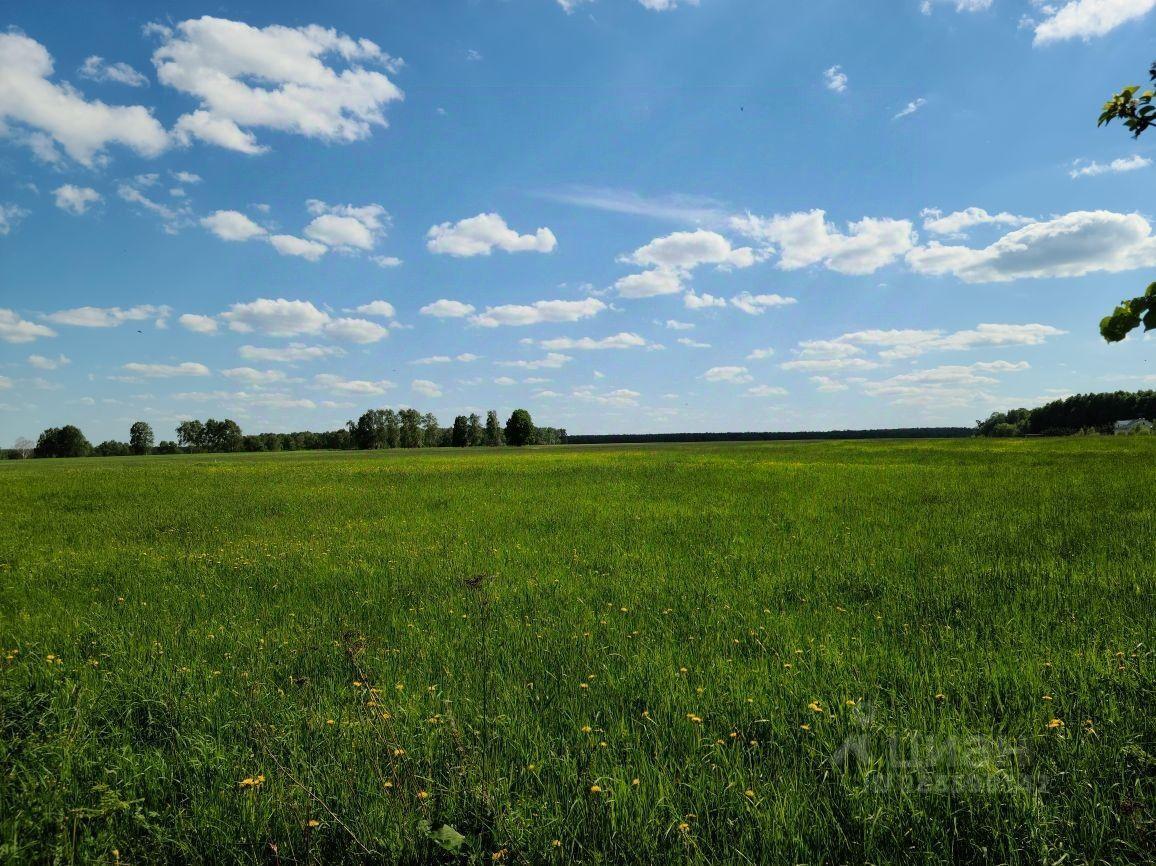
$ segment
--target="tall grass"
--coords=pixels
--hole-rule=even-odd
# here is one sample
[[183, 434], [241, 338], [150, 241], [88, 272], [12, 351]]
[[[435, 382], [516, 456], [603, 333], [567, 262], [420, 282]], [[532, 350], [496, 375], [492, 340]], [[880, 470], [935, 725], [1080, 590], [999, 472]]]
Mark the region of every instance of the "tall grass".
[[813, 443], [34, 461], [0, 467], [0, 862], [348, 862], [1057, 863], [1150, 862], [1156, 857], [1156, 694], [1152, 669], [1156, 448], [1143, 439]]

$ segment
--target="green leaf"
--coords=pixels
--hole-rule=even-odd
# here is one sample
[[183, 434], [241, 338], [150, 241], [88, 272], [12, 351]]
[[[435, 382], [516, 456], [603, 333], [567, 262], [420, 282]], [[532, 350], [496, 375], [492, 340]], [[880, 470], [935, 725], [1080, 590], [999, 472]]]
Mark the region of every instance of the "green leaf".
[[426, 830], [429, 838], [445, 850], [454, 853], [458, 853], [466, 842], [466, 837], [453, 827], [447, 824], [443, 824], [439, 829], [431, 831]]

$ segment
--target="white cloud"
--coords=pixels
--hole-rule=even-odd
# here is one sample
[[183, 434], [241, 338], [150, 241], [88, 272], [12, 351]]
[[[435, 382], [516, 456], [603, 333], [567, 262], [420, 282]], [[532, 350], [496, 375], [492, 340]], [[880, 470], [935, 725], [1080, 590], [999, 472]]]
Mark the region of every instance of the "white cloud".
[[292, 364], [319, 360], [330, 357], [339, 357], [345, 354], [343, 350], [338, 347], [308, 345], [300, 343], [292, 343], [287, 346], [281, 347], [258, 347], [250, 345], [244, 345], [239, 348], [239, 356], [248, 361]]
[[279, 254], [299, 257], [315, 263], [328, 251], [328, 247], [321, 243], [291, 235], [284, 234], [270, 235], [268, 241]]
[[250, 367], [238, 367], [220, 371], [222, 376], [239, 381], [246, 385], [253, 386], [261, 386], [283, 381], [287, 378], [285, 373], [275, 370], [260, 370]]
[[411, 389], [415, 392], [431, 398], [437, 398], [442, 396], [441, 386], [436, 383], [429, 380], [421, 379], [416, 379], [411, 382]]
[[993, 396], [986, 390], [1000, 381], [991, 374], [1018, 372], [1030, 369], [1026, 362], [993, 361], [966, 365], [950, 365], [900, 374], [883, 380], [865, 381], [860, 384], [864, 393], [874, 398], [891, 398], [894, 403], [903, 404], [949, 406], [962, 406], [977, 402], [990, 402]]
[[122, 369], [135, 376], [154, 378], [167, 378], [183, 376], [207, 376], [211, 374], [209, 368], [202, 364], [193, 362], [185, 362], [175, 365], [132, 362], [123, 365]]
[[557, 240], [549, 228], [538, 228], [534, 234], [520, 235], [509, 227], [498, 213], [484, 213], [454, 223], [446, 222], [430, 228], [427, 234], [427, 249], [436, 254], [446, 254], [458, 257], [467, 257], [490, 254], [496, 248], [512, 253], [519, 252], [531, 252], [550, 253], [556, 248]]
[[786, 396], [789, 392], [782, 387], [765, 385], [759, 385], [748, 389], [747, 393], [753, 396], [759, 397], [782, 396]]
[[242, 242], [266, 235], [266, 230], [245, 215], [235, 210], [218, 210], [208, 216], [201, 218], [199, 222], [205, 228], [222, 240], [233, 242]]
[[80, 327], [101, 328], [117, 327], [127, 322], [155, 319], [160, 327], [159, 322], [165, 319], [172, 312], [168, 306], [139, 305], [125, 310], [117, 307], [103, 308], [88, 306], [58, 311], [45, 316], [45, 319], [56, 324]]
[[680, 338], [676, 341], [680, 344], [689, 348], [698, 349], [710, 349], [712, 344], [694, 340], [690, 338]]
[[180, 183], [190, 185], [201, 183], [203, 179], [198, 175], [194, 173], [186, 171], [177, 171], [172, 173], [173, 178]]
[[636, 333], [622, 332], [615, 335], [599, 339], [594, 339], [589, 337], [577, 338], [557, 338], [540, 341], [539, 345], [543, 348], [551, 350], [597, 350], [643, 348], [654, 345]]
[[503, 375], [502, 377], [498, 377], [493, 380], [495, 384], [502, 386], [512, 386], [517, 384], [517, 380]]
[[[53, 62], [50, 54], [40, 43], [18, 32], [0, 33], [0, 122], [9, 121], [19, 126], [0, 129], [32, 146], [37, 155], [49, 162], [60, 162], [57, 144], [73, 159], [85, 166], [92, 166], [102, 162], [105, 148], [114, 143], [125, 145], [142, 156], [155, 157], [169, 147], [169, 136], [159, 122], [143, 106], [110, 106], [98, 100], [87, 101], [75, 88], [47, 80], [53, 73]], [[21, 135], [30, 128], [33, 132]]]
[[857, 371], [876, 369], [881, 365], [877, 362], [861, 358], [833, 357], [831, 358], [802, 358], [781, 363], [780, 368], [786, 371], [805, 372], [831, 372], [852, 370]]
[[907, 105], [893, 116], [893, 120], [898, 120], [914, 114], [927, 104], [927, 99], [920, 97], [907, 103]]
[[418, 313], [439, 318], [463, 318], [475, 312], [475, 306], [454, 300], [440, 299], [420, 308]]
[[846, 91], [848, 82], [848, 77], [842, 70], [841, 66], [835, 65], [824, 71], [824, 82], [827, 89], [840, 94]]
[[931, 208], [924, 209], [919, 215], [924, 218], [923, 225], [924, 229], [935, 234], [956, 238], [965, 237], [969, 229], [981, 225], [1000, 225], [1021, 226], [1035, 222], [1031, 217], [1018, 216], [1007, 212], [989, 214], [984, 208], [970, 207], [963, 210], [944, 215], [939, 209]]
[[948, 3], [952, 4], [957, 12], [976, 12], [989, 9], [993, 5], [993, 0], [923, 0], [920, 7], [923, 14], [930, 16], [934, 3]]
[[22, 319], [14, 310], [0, 308], [0, 340], [15, 344], [31, 342], [41, 337], [56, 337], [56, 332], [45, 326]]
[[767, 348], [763, 349], [758, 349], [754, 350], [746, 356], [746, 360], [750, 361], [765, 360], [774, 356], [775, 352], [773, 348]]
[[528, 305], [509, 304], [485, 308], [484, 312], [471, 317], [471, 323], [485, 327], [512, 326], [524, 326], [548, 322], [573, 322], [594, 316], [607, 308], [605, 303], [595, 298], [588, 298], [580, 301], [550, 300], [546, 301], [538, 301]]
[[74, 215], [82, 215], [88, 210], [90, 206], [102, 200], [102, 196], [94, 188], [80, 187], [70, 184], [64, 184], [53, 191], [56, 207]]
[[986, 248], [976, 249], [963, 246], [948, 246], [935, 242], [911, 250], [907, 255], [907, 264], [918, 273], [932, 275], [952, 274], [967, 283], [1002, 282], [1023, 278], [1076, 277], [1095, 272], [1119, 272], [1156, 264], [1156, 239], [1147, 220], [1138, 214], [1123, 214], [1100, 210], [1073, 212], [1012, 231]]
[[37, 354], [29, 355], [27, 360], [29, 364], [35, 368], [48, 371], [58, 369], [71, 363], [70, 359], [61, 353], [56, 358], [52, 358]]
[[0, 204], [0, 237], [8, 235], [12, 229], [18, 225], [28, 213], [25, 209], [13, 204]]
[[392, 304], [384, 300], [375, 300], [357, 307], [352, 311], [365, 315], [386, 318], [394, 318], [396, 311]]
[[775, 294], [765, 294], [753, 295], [748, 292], [744, 292], [730, 299], [730, 304], [747, 314], [756, 316], [764, 314], [767, 309], [783, 306], [788, 306], [797, 303], [797, 299], [792, 297], [786, 297]]
[[423, 365], [446, 364], [451, 363], [453, 359], [449, 356], [445, 355], [438, 355], [436, 356], [428, 356], [411, 361], [410, 363], [416, 365]]
[[179, 204], [175, 207], [158, 202], [145, 195], [138, 187], [152, 185], [148, 182], [156, 175], [144, 175], [137, 178], [132, 182], [124, 182], [118, 185], [117, 194], [124, 201], [134, 204], [161, 218], [166, 233], [172, 234], [192, 223], [191, 213], [187, 205]]
[[678, 320], [670, 319], [665, 322], [665, 327], [670, 330], [675, 330], [680, 331], [691, 330], [696, 327], [695, 324], [682, 322]]
[[[180, 22], [174, 30], [159, 25], [149, 28], [163, 39], [153, 56], [159, 82], [199, 99], [199, 109], [178, 119], [173, 135], [185, 143], [195, 139], [250, 154], [266, 150], [257, 141], [253, 129], [270, 129], [335, 142], [351, 142], [369, 137], [374, 127], [388, 126], [382, 110], [391, 102], [403, 99], [403, 93], [379, 68], [391, 73], [400, 66], [368, 39], [355, 39], [315, 24], [297, 28], [274, 25], [258, 29], [242, 22], [205, 16]], [[324, 61], [340, 59], [346, 66], [339, 70]]]
[[827, 376], [818, 375], [810, 377], [810, 381], [814, 383], [817, 391], [827, 393], [834, 393], [848, 390], [849, 386], [843, 382]]
[[727, 305], [726, 299], [714, 296], [708, 293], [697, 294], [693, 290], [688, 292], [683, 296], [684, 302], [684, 306], [688, 309], [695, 310], [724, 307]]
[[315, 241], [340, 250], [354, 249], [368, 251], [373, 249], [379, 237], [385, 233], [392, 219], [382, 205], [372, 203], [360, 206], [348, 205], [330, 205], [315, 199], [306, 203], [309, 210], [315, 217], [304, 230], [305, 235]]
[[390, 268], [397, 267], [403, 264], [403, 261], [399, 258], [395, 256], [372, 256], [371, 260], [380, 267], [385, 268]]
[[634, 299], [658, 296], [681, 292], [683, 287], [680, 275], [676, 271], [663, 269], [654, 269], [635, 274], [629, 275], [616, 280], [615, 287], [621, 297]]
[[735, 384], [745, 384], [751, 382], [753, 378], [746, 367], [740, 366], [715, 366], [705, 372], [701, 378], [709, 382], [723, 382]]
[[1034, 42], [1036, 46], [1076, 38], [1086, 40], [1103, 35], [1128, 22], [1140, 18], [1156, 7], [1156, 0], [1070, 0], [1062, 5], [1057, 2], [1044, 3], [1039, 0], [1032, 0], [1044, 14], [1044, 19], [1036, 24]]
[[341, 393], [363, 395], [369, 396], [382, 394], [397, 386], [393, 382], [386, 380], [371, 381], [367, 380], [350, 380], [334, 374], [316, 374], [313, 379], [314, 387]]
[[149, 83], [147, 77], [125, 62], [106, 63], [102, 57], [93, 54], [87, 58], [77, 72], [80, 77], [100, 82], [110, 82], [117, 83], [132, 87], [144, 87]]
[[758, 259], [754, 250], [749, 247], [734, 248], [726, 238], [715, 232], [701, 229], [693, 232], [675, 232], [664, 237], [657, 238], [622, 259], [626, 262], [646, 267], [680, 271], [690, 271], [702, 265], [711, 264], [724, 268], [746, 268], [754, 264]]
[[299, 335], [320, 333], [330, 319], [328, 314], [318, 309], [309, 301], [262, 298], [248, 303], [238, 303], [231, 306], [230, 310], [221, 314], [220, 318], [226, 322], [231, 330], [242, 333], [258, 332], [277, 337], [287, 337]]
[[180, 325], [186, 329], [195, 333], [210, 334], [216, 333], [218, 329], [218, 323], [213, 317], [196, 314], [182, 314], [177, 320]]
[[[877, 350], [881, 361], [887, 362], [911, 358], [935, 351], [965, 351], [988, 347], [1031, 346], [1043, 344], [1049, 338], [1066, 334], [1063, 330], [1039, 323], [1022, 324], [983, 323], [974, 328], [952, 332], [918, 329], [876, 329], [846, 333], [832, 340], [811, 340], [801, 342], [795, 353], [801, 360], [782, 365], [784, 369], [809, 370], [829, 369], [870, 369], [880, 364], [856, 356], [863, 355], [863, 346]], [[821, 366], [825, 359], [831, 366]]]
[[732, 226], [745, 235], [775, 245], [781, 255], [777, 266], [788, 271], [818, 264], [840, 273], [852, 275], [870, 274], [894, 261], [913, 247], [916, 239], [911, 222], [884, 218], [867, 218], [848, 224], [849, 232], [844, 234], [826, 220], [825, 210], [815, 210], [765, 218], [749, 214], [732, 219]]
[[[637, 0], [643, 7], [651, 11], [668, 11], [676, 9], [680, 3], [691, 6], [697, 6], [700, 0]], [[594, 0], [557, 0], [558, 5], [568, 14], [572, 13], [577, 7]]]
[[1152, 159], [1137, 154], [1124, 158], [1118, 158], [1106, 164], [1099, 163], [1094, 160], [1085, 164], [1077, 159], [1069, 173], [1070, 177], [1074, 179], [1090, 176], [1097, 176], [1112, 173], [1123, 173], [1142, 169], [1152, 165]]
[[364, 319], [346, 318], [339, 318], [329, 321], [324, 327], [324, 334], [332, 339], [360, 344], [368, 344], [377, 342], [388, 337], [389, 333], [388, 329], [376, 323]]
[[529, 370], [544, 369], [559, 369], [574, 359], [572, 357], [555, 352], [549, 352], [544, 358], [533, 360], [501, 361], [495, 362], [497, 366], [512, 367]]

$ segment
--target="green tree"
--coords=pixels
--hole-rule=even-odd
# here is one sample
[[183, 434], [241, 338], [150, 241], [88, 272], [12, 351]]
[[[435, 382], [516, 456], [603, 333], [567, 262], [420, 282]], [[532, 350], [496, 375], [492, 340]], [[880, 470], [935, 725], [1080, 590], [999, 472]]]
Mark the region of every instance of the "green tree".
[[228, 419], [221, 420], [209, 419], [204, 424], [203, 446], [207, 451], [218, 452], [235, 452], [241, 450], [243, 443], [243, 434], [241, 429], [235, 421]]
[[400, 424], [398, 415], [392, 408], [385, 410], [385, 425], [386, 447], [392, 449], [400, 447]]
[[[1098, 126], [1111, 124], [1115, 120], [1120, 120], [1136, 139], [1156, 122], [1156, 107], [1152, 104], [1156, 91], [1150, 88], [1140, 93], [1140, 86], [1134, 85], [1125, 88], [1114, 95], [1104, 106], [1098, 121]], [[1122, 341], [1131, 331], [1143, 325], [1145, 331], [1156, 329], [1156, 282], [1152, 282], [1142, 295], [1122, 301], [1109, 316], [1104, 317], [1100, 324], [1101, 336], [1110, 343]], [[1156, 82], [1156, 62], [1149, 69], [1150, 81]]]
[[145, 422], [141, 421], [137, 421], [131, 426], [129, 443], [132, 454], [143, 455], [150, 453], [154, 444], [154, 435], [151, 426]]
[[468, 420], [468, 445], [472, 447], [481, 446], [484, 441], [484, 432], [480, 418], [477, 413], [471, 413]]
[[485, 446], [495, 447], [503, 444], [502, 428], [501, 427], [496, 410], [489, 410], [487, 414], [483, 440]]
[[198, 449], [204, 446], [204, 424], [198, 420], [188, 420], [180, 423], [176, 429], [178, 445], [192, 449]]
[[436, 416], [432, 413], [427, 413], [422, 418], [422, 443], [423, 447], [439, 447], [441, 444], [441, 430], [439, 422]]
[[89, 456], [93, 450], [90, 443], [79, 429], [73, 425], [66, 425], [59, 428], [48, 428], [40, 436], [34, 451], [34, 456], [40, 458], [53, 458], [82, 457]]
[[470, 444], [468, 419], [463, 415], [458, 415], [455, 419], [452, 431], [451, 441], [452, 447], [466, 447]]
[[98, 445], [94, 450], [94, 454], [101, 457], [128, 456], [133, 453], [130, 444], [114, 440], [106, 440]]
[[515, 409], [505, 425], [505, 440], [508, 445], [520, 447], [535, 444], [535, 430], [529, 411], [522, 409]]
[[357, 448], [366, 450], [386, 448], [387, 440], [386, 412], [382, 410], [375, 410], [371, 409], [362, 414], [356, 423], [352, 426], [351, 433]]
[[399, 414], [399, 424], [400, 428], [399, 443], [401, 448], [418, 448], [422, 446], [422, 429], [421, 425], [422, 415], [415, 409], [407, 408], [401, 410]]

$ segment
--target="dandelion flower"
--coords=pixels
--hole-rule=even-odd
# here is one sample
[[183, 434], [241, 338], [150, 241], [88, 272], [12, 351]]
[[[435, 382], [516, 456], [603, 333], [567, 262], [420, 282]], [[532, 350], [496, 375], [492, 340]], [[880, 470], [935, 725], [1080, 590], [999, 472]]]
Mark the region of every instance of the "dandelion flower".
[[756, 795], [754, 790], [749, 789], [744, 792], [746, 797], [750, 799], [754, 799]]
[[428, 800], [429, 796], [428, 791], [420, 790], [417, 794], [417, 798], [422, 801]]
[[818, 701], [814, 700], [808, 704], [808, 708], [813, 711], [817, 713], [822, 713], [823, 709]]
[[1057, 718], [1052, 718], [1047, 724], [1047, 729], [1058, 729], [1064, 727], [1064, 722]]
[[593, 794], [599, 794], [603, 791], [600, 786], [595, 784], [590, 787], [590, 792]]
[[691, 826], [686, 822], [684, 821], [679, 823], [678, 830], [684, 834], [689, 832]]

